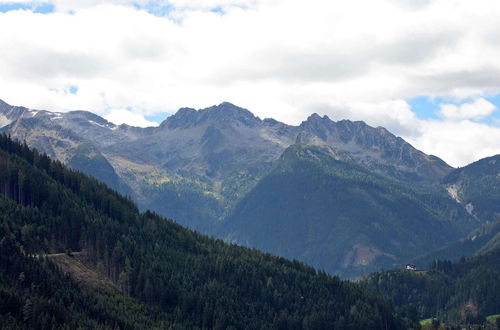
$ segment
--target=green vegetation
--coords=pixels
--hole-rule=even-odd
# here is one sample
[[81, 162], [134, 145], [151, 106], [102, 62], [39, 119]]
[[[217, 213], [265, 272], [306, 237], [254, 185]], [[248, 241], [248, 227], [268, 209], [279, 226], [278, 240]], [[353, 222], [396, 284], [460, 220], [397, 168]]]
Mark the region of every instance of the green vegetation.
[[431, 324], [433, 320], [436, 320], [433, 318], [426, 318], [428, 319], [424, 319], [419, 322], [421, 326], [422, 325], [426, 325]]
[[296, 258], [321, 269], [347, 277], [355, 277], [383, 268], [393, 268], [403, 264], [412, 258], [464, 236], [477, 225], [477, 221], [464, 211], [462, 206], [449, 198], [445, 190], [438, 186], [423, 186], [400, 181], [390, 177], [377, 174], [366, 168], [350, 162], [336, 160], [328, 150], [304, 145], [293, 145], [286, 150], [271, 172], [261, 180], [238, 204], [219, 235], [233, 241], [290, 258]]
[[[186, 229], [151, 212], [140, 213], [133, 203], [96, 180], [74, 171], [4, 136], [0, 136], [0, 306], [1, 329], [95, 328], [110, 328], [241, 329], [245, 328], [266, 329], [377, 329], [410, 328], [417, 319], [393, 317], [389, 304], [356, 284], [345, 282], [303, 264], [214, 240]], [[96, 275], [111, 286], [93, 285], [65, 274], [63, 270], [73, 274], [63, 264], [80, 272], [95, 282]], [[78, 251], [78, 263], [69, 261], [72, 251]], [[68, 251], [68, 256], [57, 262], [58, 256], [47, 256]]]
[[495, 221], [481, 226], [470, 233], [467, 237], [443, 246], [438, 249], [413, 259], [412, 262], [418, 265], [427, 265], [436, 259], [457, 261], [464, 256], [472, 256], [487, 253], [494, 250], [500, 246], [500, 218]]
[[206, 193], [208, 189], [198, 182], [184, 179], [178, 181], [166, 182], [157, 186], [147, 185], [142, 186], [141, 190], [141, 194], [148, 197], [141, 203], [144, 208], [149, 209], [153, 209], [160, 213], [170, 214], [173, 219], [182, 219], [181, 223], [186, 227], [195, 229], [208, 234], [212, 232], [223, 212], [223, 203], [212, 195]]
[[134, 195], [134, 193], [117, 174], [106, 158], [89, 143], [82, 143], [75, 149], [75, 155], [68, 160], [67, 166], [71, 168], [92, 176], [97, 179], [105, 183], [113, 189], [125, 195], [132, 196]]
[[497, 319], [500, 319], [500, 314], [493, 314], [495, 315], [490, 315], [486, 317], [486, 320], [491, 323], [493, 323], [497, 322]]
[[[487, 214], [498, 214], [498, 163], [494, 157], [481, 163], [472, 179], [467, 171], [455, 170], [439, 158], [425, 154], [382, 127], [372, 127], [360, 121], [343, 120], [338, 122], [313, 114], [298, 126], [290, 126], [271, 119], [260, 120], [249, 111], [227, 103], [201, 110], [182, 108], [156, 128], [141, 128], [124, 125], [117, 126], [92, 113], [80, 111], [57, 114], [45, 111], [33, 112], [29, 109], [12, 107], [0, 101], [0, 112], [8, 115], [12, 123], [0, 129], [66, 163], [69, 167], [89, 174], [137, 202], [141, 211], [152, 210], [202, 233], [303, 261], [334, 274], [351, 278], [360, 276], [374, 270], [393, 268], [463, 237], [478, 226], [495, 218], [483, 217], [483, 206], [488, 205]], [[446, 191], [447, 186], [456, 184], [462, 204], [453, 201]], [[472, 192], [475, 197], [469, 201], [461, 195]], [[479, 188], [474, 187], [475, 182], [481, 183]], [[481, 178], [483, 171], [487, 178]]]
[[458, 197], [463, 205], [470, 205], [473, 214], [483, 221], [494, 221], [500, 214], [500, 205], [499, 201], [500, 195], [500, 154], [496, 156], [485, 158], [464, 167], [456, 170], [449, 174], [443, 181], [446, 185], [455, 185], [458, 190]]
[[[139, 190], [141, 196], [148, 196], [140, 200], [141, 208], [152, 210], [161, 214], [167, 214], [184, 226], [209, 235], [215, 235], [224, 220], [231, 212], [234, 206], [255, 184], [259, 175], [243, 170], [225, 175], [221, 180], [185, 173], [181, 176], [171, 175], [177, 179], [155, 185], [147, 184], [141, 184]], [[263, 169], [259, 169], [258, 173], [266, 171]]]
[[413, 271], [397, 270], [374, 273], [364, 278], [361, 282], [365, 287], [379, 294], [390, 298], [398, 313], [403, 315], [408, 312], [417, 313], [419, 318], [436, 318], [449, 324], [484, 324], [488, 315], [495, 314], [500, 311], [500, 254], [500, 248], [486, 254], [469, 258], [463, 258], [457, 263], [441, 260], [435, 260], [425, 275], [419, 274]]

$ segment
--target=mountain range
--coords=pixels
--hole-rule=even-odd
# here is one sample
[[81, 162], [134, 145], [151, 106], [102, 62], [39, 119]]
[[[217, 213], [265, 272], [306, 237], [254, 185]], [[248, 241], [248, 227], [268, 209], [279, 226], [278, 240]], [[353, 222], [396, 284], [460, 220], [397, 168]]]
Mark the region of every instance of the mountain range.
[[388, 302], [356, 284], [331, 276], [298, 262], [222, 242], [194, 232], [149, 211], [141, 213], [133, 202], [92, 178], [71, 169], [0, 133], [0, 329], [333, 329], [411, 329], [418, 319], [401, 318], [394, 313]]
[[500, 214], [499, 167], [498, 156], [483, 160], [460, 169], [453, 168], [437, 157], [423, 153], [382, 127], [371, 127], [363, 122], [344, 120], [338, 122], [313, 114], [298, 126], [291, 126], [272, 119], [260, 119], [247, 110], [228, 103], [199, 110], [183, 107], [157, 127], [140, 128], [113, 124], [90, 112], [78, 111], [59, 113], [12, 106], [0, 101], [0, 132], [7, 133], [73, 168], [93, 176], [136, 201], [141, 209], [151, 209], [190, 228], [234, 242], [288, 257], [299, 259], [329, 272], [351, 277], [384, 267], [393, 267], [462, 238], [477, 227], [494, 220]]

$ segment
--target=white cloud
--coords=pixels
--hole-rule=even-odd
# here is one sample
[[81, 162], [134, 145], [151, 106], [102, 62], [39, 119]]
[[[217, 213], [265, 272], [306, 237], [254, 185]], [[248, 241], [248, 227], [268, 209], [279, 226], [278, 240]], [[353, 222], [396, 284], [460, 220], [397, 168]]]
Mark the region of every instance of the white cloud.
[[477, 120], [482, 119], [490, 115], [497, 110], [496, 106], [483, 98], [479, 98], [470, 103], [465, 103], [461, 105], [447, 104], [440, 104], [440, 114], [446, 119], [454, 120], [473, 119]]
[[[0, 40], [0, 97], [9, 103], [61, 111], [78, 108], [106, 114], [109, 109], [128, 109], [140, 116], [173, 111], [184, 106], [199, 108], [228, 101], [247, 108], [261, 117], [271, 117], [296, 125], [313, 111], [338, 119], [364, 120], [373, 125], [381, 125], [408, 139], [414, 139], [427, 132], [427, 122], [419, 121], [404, 100], [422, 95], [433, 97], [471, 98], [476, 101], [467, 108], [444, 106], [441, 130], [450, 129], [465, 119], [479, 119], [491, 110], [484, 97], [500, 93], [500, 43], [498, 39], [500, 2], [493, 0], [439, 0], [427, 1], [375, 0], [371, 1], [281, 0], [175, 0], [168, 1], [93, 0], [52, 0], [57, 12], [47, 15], [36, 14], [29, 11], [10, 11], [0, 16]], [[144, 6], [170, 6], [168, 17], [159, 17], [133, 7], [134, 3]], [[77, 95], [64, 92], [69, 86], [78, 86]], [[210, 12], [215, 7], [223, 8], [224, 14]], [[441, 156], [450, 151], [431, 149]], [[472, 162], [475, 152], [467, 159]]]
[[475, 160], [498, 154], [500, 154], [500, 129], [488, 125], [467, 120], [449, 122], [437, 121], [423, 121], [421, 126], [422, 134], [417, 137], [408, 139], [414, 146], [430, 154], [437, 155], [445, 160], [452, 166], [464, 166]]
[[129, 110], [123, 109], [112, 109], [108, 114], [104, 116], [105, 119], [117, 125], [126, 124], [132, 126], [141, 127], [145, 127], [158, 126], [159, 124], [155, 122], [147, 121], [143, 116], [136, 114]]

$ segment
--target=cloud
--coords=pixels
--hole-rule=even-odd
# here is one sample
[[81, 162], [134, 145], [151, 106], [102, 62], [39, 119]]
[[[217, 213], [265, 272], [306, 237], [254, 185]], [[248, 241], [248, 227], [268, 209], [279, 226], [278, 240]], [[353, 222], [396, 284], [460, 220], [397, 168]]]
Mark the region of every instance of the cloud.
[[468, 164], [475, 160], [498, 154], [500, 154], [500, 146], [498, 142], [500, 139], [500, 129], [481, 123], [474, 122], [466, 120], [448, 122], [438, 121], [423, 121], [421, 126], [422, 134], [416, 137], [406, 139], [416, 147], [423, 150], [427, 153], [437, 155], [445, 160], [452, 166], [463, 166]]
[[490, 115], [497, 110], [497, 107], [483, 98], [477, 98], [474, 102], [470, 103], [465, 103], [461, 105], [447, 104], [440, 104], [440, 114], [446, 119], [455, 120], [472, 119], [477, 120], [482, 119]]
[[123, 109], [112, 109], [108, 114], [104, 116], [105, 119], [117, 125], [126, 124], [130, 126], [145, 127], [158, 126], [159, 124], [155, 122], [147, 121], [143, 116], [136, 114], [129, 110]]
[[[477, 126], [461, 126], [462, 121], [477, 120], [493, 109], [486, 104], [488, 96], [500, 94], [500, 45], [498, 41], [500, 2], [493, 0], [432, 0], [411, 1], [407, 0], [339, 1], [310, 0], [306, 3], [296, 0], [137, 0], [109, 0], [105, 2], [94, 0], [49, 0], [56, 11], [43, 15], [27, 10], [9, 11], [0, 15], [0, 36], [0, 97], [9, 103], [60, 111], [83, 108], [104, 115], [111, 109], [127, 109], [142, 117], [162, 112], [174, 113], [178, 108], [186, 106], [200, 108], [228, 101], [249, 109], [262, 118], [271, 117], [292, 124], [298, 124], [313, 111], [338, 119], [364, 120], [373, 126], [381, 125], [402, 136], [439, 155], [449, 154], [453, 149], [436, 150], [422, 135], [429, 133], [427, 127], [437, 127], [453, 136], [457, 127], [473, 129], [475, 135]], [[474, 99], [473, 105], [463, 106], [442, 105], [441, 120], [433, 123], [419, 120], [405, 100], [421, 96], [458, 100]], [[471, 153], [469, 158], [449, 159], [454, 162], [472, 161], [477, 153]], [[448, 143], [445, 148], [456, 148], [458, 154], [464, 147]], [[79, 86], [76, 94], [67, 93], [68, 86]]]

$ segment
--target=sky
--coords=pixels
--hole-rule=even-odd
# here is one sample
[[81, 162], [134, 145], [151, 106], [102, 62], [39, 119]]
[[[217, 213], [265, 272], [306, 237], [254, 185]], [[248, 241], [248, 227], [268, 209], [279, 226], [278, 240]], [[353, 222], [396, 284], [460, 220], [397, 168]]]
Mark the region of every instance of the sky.
[[500, 153], [500, 1], [494, 0], [310, 0], [306, 1], [290, 0], [122, 0], [100, 1], [93, 0], [13, 1], [0, 0], [0, 99], [10, 104], [54, 111], [90, 110], [113, 122], [141, 126], [156, 125], [180, 107], [204, 108], [227, 101], [248, 109], [261, 118], [270, 117], [295, 126], [315, 112], [335, 120], [362, 120], [373, 126], [383, 126], [424, 152], [437, 155], [453, 166], [463, 166], [478, 159]]

